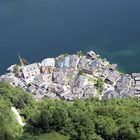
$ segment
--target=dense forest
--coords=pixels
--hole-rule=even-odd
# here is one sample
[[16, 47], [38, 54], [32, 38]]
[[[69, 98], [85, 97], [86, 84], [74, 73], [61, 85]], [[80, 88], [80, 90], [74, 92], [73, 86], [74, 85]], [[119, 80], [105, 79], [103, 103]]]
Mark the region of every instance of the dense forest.
[[[140, 140], [140, 103], [139, 99], [133, 98], [119, 99], [115, 99], [99, 101], [98, 99], [92, 98], [83, 101], [77, 99], [73, 102], [66, 102], [61, 100], [57, 100], [49, 99], [45, 98], [40, 101], [35, 101], [30, 93], [26, 93], [22, 90], [18, 88], [14, 88], [9, 85], [4, 83], [0, 83], [0, 140], [31, 140], [35, 139], [38, 140], [37, 137], [46, 135], [43, 139], [58, 140], [93, 140]], [[26, 124], [24, 127], [20, 126], [17, 121], [16, 118], [11, 110], [12, 106], [16, 107]], [[52, 134], [59, 135], [58, 139], [53, 138]], [[46, 139], [45, 137], [50, 137]]]

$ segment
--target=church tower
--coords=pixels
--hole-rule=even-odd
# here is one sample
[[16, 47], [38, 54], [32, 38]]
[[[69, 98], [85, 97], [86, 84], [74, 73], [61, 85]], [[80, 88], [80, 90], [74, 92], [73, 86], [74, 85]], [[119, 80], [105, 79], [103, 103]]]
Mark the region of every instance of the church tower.
[[24, 63], [20, 55], [21, 54], [18, 54], [20, 65], [20, 66], [24, 66]]

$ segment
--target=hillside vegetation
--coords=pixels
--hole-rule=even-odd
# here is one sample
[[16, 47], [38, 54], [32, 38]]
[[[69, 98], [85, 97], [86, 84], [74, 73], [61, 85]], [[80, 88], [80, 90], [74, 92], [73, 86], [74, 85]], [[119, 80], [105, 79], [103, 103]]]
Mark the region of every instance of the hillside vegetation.
[[54, 133], [43, 134], [38, 136], [28, 136], [18, 139], [21, 140], [68, 140], [68, 137], [67, 136], [59, 135], [61, 134], [54, 132], [56, 133], [52, 132]]
[[[68, 139], [73, 140], [140, 140], [140, 103], [139, 99], [132, 98], [122, 99], [114, 99], [101, 101], [93, 98], [82, 101], [77, 99], [73, 103], [69, 102], [65, 102], [60, 100], [46, 99], [36, 102], [29, 93], [26, 93], [20, 89], [12, 87], [4, 83], [0, 83], [0, 140], [16, 140], [28, 138], [43, 140], [55, 140], [56, 135], [58, 134], [62, 140]], [[26, 121], [26, 125], [24, 128], [19, 126], [15, 118], [10, 109], [11, 105], [17, 108], [22, 117]], [[56, 133], [51, 133], [55, 131]]]

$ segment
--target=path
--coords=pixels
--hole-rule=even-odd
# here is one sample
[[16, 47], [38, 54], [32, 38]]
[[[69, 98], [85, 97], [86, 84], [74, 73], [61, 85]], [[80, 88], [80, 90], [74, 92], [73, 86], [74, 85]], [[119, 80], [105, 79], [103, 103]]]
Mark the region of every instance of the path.
[[21, 126], [25, 126], [25, 123], [23, 123], [22, 119], [17, 110], [15, 107], [11, 107], [11, 109], [16, 116], [16, 118], [18, 122]]

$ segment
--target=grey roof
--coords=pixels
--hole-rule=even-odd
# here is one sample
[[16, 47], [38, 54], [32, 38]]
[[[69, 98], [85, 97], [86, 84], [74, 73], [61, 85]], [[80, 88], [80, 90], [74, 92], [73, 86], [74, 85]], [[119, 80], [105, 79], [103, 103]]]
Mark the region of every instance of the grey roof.
[[38, 89], [34, 91], [34, 95], [38, 95], [39, 94], [43, 95], [47, 92], [46, 89], [40, 88], [38, 88]]
[[85, 90], [84, 95], [86, 97], [94, 97], [96, 94], [96, 89], [89, 87]]
[[95, 52], [91, 51], [89, 52], [87, 52], [87, 57], [93, 59], [95, 59], [97, 57]]
[[64, 92], [63, 86], [62, 85], [58, 85], [54, 87], [54, 89], [57, 94], [62, 94], [60, 93]]
[[36, 89], [35, 85], [32, 85], [30, 86], [26, 89], [30, 92], [34, 92]]
[[63, 80], [65, 76], [64, 71], [63, 73], [63, 69], [56, 68], [55, 70], [54, 68], [53, 76], [53, 80], [55, 83], [59, 83], [63, 82]]
[[19, 80], [18, 85], [19, 86], [22, 88], [24, 88], [26, 85], [23, 81]]
[[135, 92], [135, 90], [123, 90], [120, 92], [120, 96], [123, 98], [127, 97], [131, 97], [134, 96]]
[[73, 101], [73, 95], [71, 91], [69, 90], [66, 91], [61, 94], [60, 93], [60, 97], [64, 99], [65, 100], [69, 101]]
[[41, 75], [37, 75], [34, 79], [32, 83], [38, 86], [42, 85], [43, 83], [44, 85], [44, 81], [45, 82], [43, 78], [43, 74], [39, 74]]
[[3, 77], [3, 81], [6, 82], [10, 83], [14, 82], [14, 78], [5, 77], [4, 79]]
[[136, 76], [134, 79], [137, 81], [140, 81], [140, 76]]
[[109, 69], [114, 70], [117, 66], [117, 64], [114, 64], [110, 65]]
[[78, 94], [79, 95], [84, 93], [84, 88], [79, 87], [75, 86], [74, 88], [73, 86], [72, 92], [74, 95]]
[[88, 64], [88, 59], [86, 57], [82, 57], [79, 62], [78, 67], [81, 68], [86, 65]]
[[79, 87], [83, 87], [86, 80], [87, 80], [85, 76], [81, 75], [77, 77], [75, 81], [75, 85]]
[[92, 67], [97, 67], [99, 64], [100, 63], [96, 60], [95, 60], [90, 64], [90, 67], [94, 68]]
[[71, 76], [72, 76], [77, 73], [76, 71], [72, 69], [68, 69], [66, 75]]
[[84, 66], [83, 65], [82, 69], [84, 73], [93, 74], [93, 73], [96, 69], [96, 67]]
[[120, 98], [120, 94], [117, 92], [113, 90], [114, 91], [108, 91], [105, 93], [104, 94], [102, 97], [102, 99], [106, 99], [115, 98]]
[[136, 90], [140, 91], [140, 85], [137, 85], [133, 88]]
[[117, 91], [119, 92], [119, 91], [128, 89], [128, 87], [130, 83], [131, 79], [130, 78], [125, 76], [121, 76], [121, 78], [117, 81], [116, 86], [115, 86]]
[[37, 100], [41, 100], [43, 96], [44, 95], [39, 94], [35, 94], [37, 95], [34, 95], [34, 98]]
[[135, 77], [140, 76], [140, 73], [132, 73], [132, 76]]
[[105, 69], [101, 71], [101, 76], [103, 76], [105, 78], [109, 76], [110, 74], [110, 70], [109, 69]]
[[70, 58], [69, 63], [70, 61], [70, 67], [74, 67], [73, 68], [77, 67], [78, 61], [79, 60], [78, 56], [74, 54], [75, 55], [71, 55]]
[[119, 72], [115, 71], [114, 71], [105, 79], [112, 83], [117, 82], [115, 81], [119, 80], [120, 74]]

